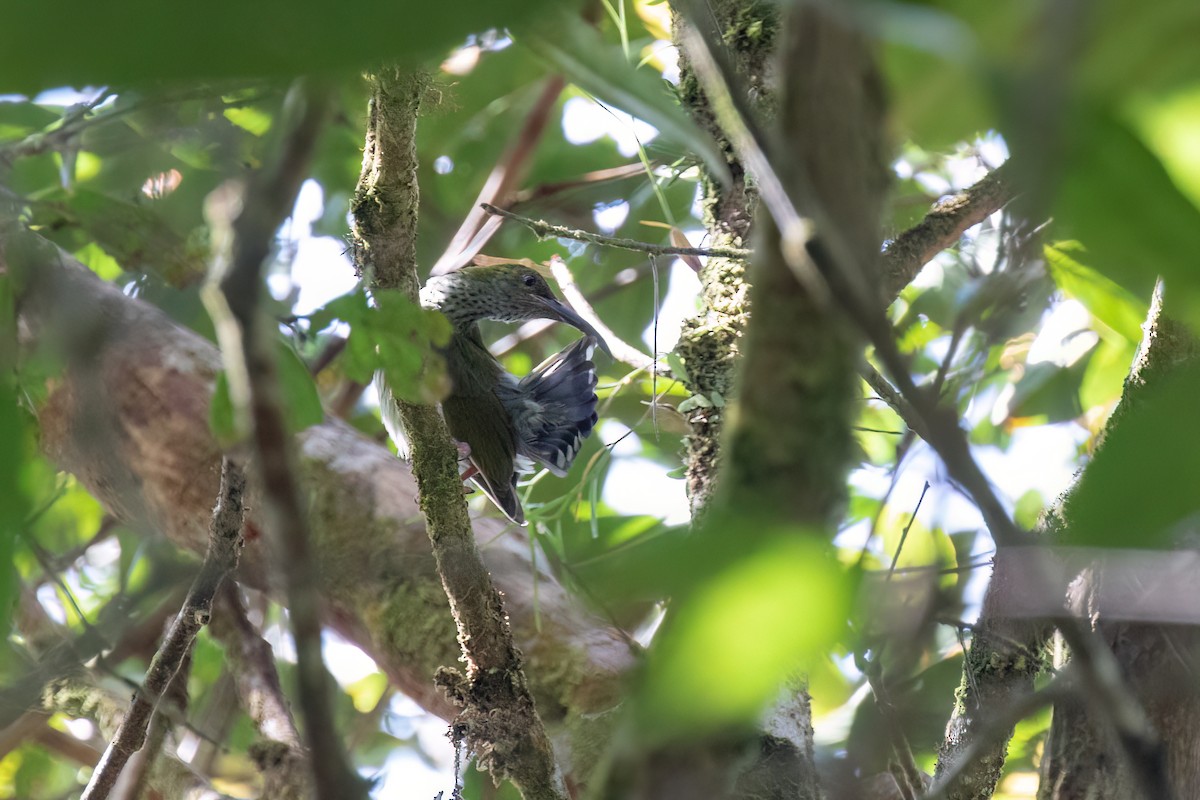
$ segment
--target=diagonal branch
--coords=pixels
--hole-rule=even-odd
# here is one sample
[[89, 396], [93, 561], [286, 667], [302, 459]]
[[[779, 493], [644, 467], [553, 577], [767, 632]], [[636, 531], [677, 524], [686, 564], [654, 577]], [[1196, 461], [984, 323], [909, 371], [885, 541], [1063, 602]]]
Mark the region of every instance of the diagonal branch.
[[251, 755], [263, 776], [262, 800], [282, 800], [286, 798], [307, 798], [313, 794], [309, 778], [311, 767], [279, 680], [271, 645], [265, 641], [248, 619], [238, 588], [232, 584], [225, 584], [217, 596], [218, 611], [210, 627], [210, 632], [223, 646], [239, 702], [263, 740], [250, 748]]
[[491, 226], [485, 208], [488, 203], [508, 204], [527, 173], [533, 155], [550, 119], [550, 115], [566, 83], [564, 78], [555, 74], [547, 80], [524, 124], [493, 169], [463, 222], [443, 254], [431, 269], [431, 275], [440, 275], [466, 265], [486, 244], [499, 226]]
[[[95, 421], [89, 382], [69, 368], [37, 411], [41, 446], [58, 468], [71, 473], [109, 510], [142, 536], [161, 535], [185, 551], [204, 556], [207, 534], [205, 522], [216, 494], [221, 456], [207, 421], [215, 382], [221, 367], [220, 355], [209, 341], [169, 320], [164, 314], [103, 281], [73, 257], [31, 234], [39, 246], [31, 248], [30, 274], [39, 279], [18, 293], [21, 324], [31, 332], [30, 347], [45, 341], [82, 311], [106, 319], [109, 333], [95, 347], [100, 392], [112, 399], [114, 412]], [[456, 711], [429, 678], [440, 665], [454, 662], [461, 652], [417, 501], [415, 483], [408, 465], [346, 424], [332, 418], [294, 437], [300, 455], [299, 474], [310, 505], [317, 559], [322, 566], [318, 588], [331, 626], [374, 658], [394, 686], [431, 712], [450, 719]], [[490, 515], [474, 518], [475, 534], [492, 577], [501, 590], [517, 643], [530, 660], [556, 667], [528, 674], [543, 720], [576, 736], [555, 738], [573, 777], [585, 781], [595, 768], [599, 750], [586, 744], [609, 735], [611, 714], [635, 658], [619, 631], [585, 610], [556, 579], [534, 564], [528, 541]], [[239, 581], [285, 603], [283, 568], [262, 536], [247, 542], [238, 571]], [[45, 680], [1, 692], [0, 715], [24, 711]], [[61, 671], [90, 657], [70, 652], [42, 657], [38, 669]], [[0, 227], [0, 271], [12, 266], [14, 242]], [[92, 447], [98, 423], [118, 442], [110, 452]], [[248, 512], [258, 530], [266, 529], [262, 502]], [[80, 643], [94, 652], [106, 643]], [[123, 491], [126, 484], [137, 488], [134, 497]]]
[[599, 333], [611, 351], [614, 358], [636, 369], [649, 370], [654, 366], [654, 359], [618, 337], [603, 321], [577, 286], [569, 269], [563, 261], [556, 256], [550, 262], [550, 269], [564, 296], [574, 310]]
[[[444, 666], [436, 678], [462, 710], [451, 727], [456, 737], [462, 737], [495, 779], [510, 778], [527, 800], [566, 800], [565, 784], [531, 695], [503, 604], [477, 548], [459, 478], [456, 452], [443, 419], [434, 407], [396, 400], [405, 430], [409, 433], [414, 474], [438, 571], [457, 626], [467, 673], [465, 677]], [[423, 77], [391, 72], [375, 76], [361, 178], [353, 206], [364, 271], [374, 276], [374, 288], [403, 290], [416, 303], [418, 282], [416, 267], [417, 197], [415, 133], [417, 112], [424, 87]]]
[[237, 566], [244, 510], [242, 502], [245, 485], [243, 472], [227, 459], [222, 464], [221, 488], [211, 522], [208, 555], [181, 609], [149, 667], [142, 687], [135, 694], [129, 710], [92, 775], [81, 800], [104, 800], [109, 794], [126, 763], [145, 743], [147, 730], [156, 707], [190, 650], [197, 633], [210, 620], [213, 598], [222, 581]]
[[1012, 167], [1006, 162], [963, 191], [938, 201], [920, 222], [895, 237], [884, 248], [882, 269], [885, 285], [885, 297], [889, 302], [914, 279], [921, 269], [939, 253], [954, 245], [966, 230], [982, 221], [1006, 205], [1016, 194], [1011, 178]]
[[656, 245], [628, 238], [608, 236], [554, 224], [541, 220], [537, 220], [523, 216], [488, 203], [484, 203], [480, 206], [489, 214], [513, 220], [524, 225], [540, 238], [563, 238], [632, 251], [663, 256], [677, 255], [684, 256], [706, 256], [744, 260], [748, 260], [754, 251], [748, 249], [725, 247], [702, 248]]

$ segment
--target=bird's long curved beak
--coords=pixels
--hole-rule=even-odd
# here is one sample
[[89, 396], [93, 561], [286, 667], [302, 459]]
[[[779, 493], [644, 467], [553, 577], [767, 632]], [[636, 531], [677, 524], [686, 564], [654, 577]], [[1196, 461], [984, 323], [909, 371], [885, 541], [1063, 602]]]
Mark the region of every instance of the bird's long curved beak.
[[606, 354], [612, 357], [612, 353], [601, 335], [597, 332], [593, 326], [586, 321], [577, 313], [559, 300], [539, 297], [537, 299], [545, 306], [548, 318], [560, 321], [575, 327], [594, 339]]

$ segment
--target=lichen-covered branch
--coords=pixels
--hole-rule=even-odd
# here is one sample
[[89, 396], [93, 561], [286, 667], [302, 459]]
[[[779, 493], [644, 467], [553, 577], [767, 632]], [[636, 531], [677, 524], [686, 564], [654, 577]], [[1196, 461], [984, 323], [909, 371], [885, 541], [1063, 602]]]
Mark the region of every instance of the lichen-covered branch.
[[[771, 515], [825, 529], [844, 505], [847, 475], [854, 446], [852, 427], [860, 394], [856, 368], [864, 342], [838, 308], [813, 296], [798, 280], [783, 255], [781, 239], [773, 225], [765, 233], [751, 271], [753, 312], [744, 338], [737, 425], [727, 432], [725, 472], [718, 494], [734, 508], [755, 508]], [[785, 186], [803, 180], [854, 247], [858, 261], [870, 264], [878, 251], [881, 205], [888, 179], [882, 138], [883, 98], [869, 47], [861, 33], [811, 4], [800, 4], [789, 16], [781, 46], [783, 81], [777, 123], [780, 138], [792, 142], [787, 163], [777, 165]]]
[[[89, 719], [95, 722], [102, 736], [109, 738], [114, 737], [121, 720], [127, 712], [127, 704], [107, 690], [92, 683], [86, 676], [76, 675], [58, 679], [48, 685], [41, 699], [46, 710], [76, 718]], [[164, 754], [150, 765], [146, 781], [162, 798], [203, 798], [207, 800], [235, 800], [217, 791], [188, 766], [172, 755]]]
[[[1034, 691], [1034, 680], [1045, 665], [1044, 649], [1052, 628], [1049, 622], [1011, 617], [1004, 615], [1022, 559], [1009, 559], [999, 555], [964, 664], [963, 676], [939, 755], [936, 776], [941, 794], [951, 800], [986, 800], [993, 795], [1004, 764], [1013, 727], [986, 745], [979, 742], [1000, 710], [1022, 701]], [[1106, 797], [1127, 796], [1135, 784], [1119, 766], [1121, 755], [1112, 750], [1108, 736], [1076, 698], [1064, 697], [1057, 704], [1050, 742], [1059, 743], [1044, 756], [1048, 774], [1058, 775], [1046, 781], [1051, 797], [1071, 798], [1071, 787], [1106, 786]], [[1200, 354], [1200, 347], [1187, 328], [1162, 315], [1158, 294], [1146, 324], [1142, 348], [1128, 378], [1120, 401], [1101, 435], [1102, 439], [1121, 424], [1122, 418], [1137, 406], [1147, 386], [1157, 383]], [[1179, 695], [1166, 716], [1172, 734], [1165, 739], [1169, 763], [1177, 767], [1188, 760], [1170, 754], [1191, 752], [1196, 747], [1195, 723], [1200, 714], [1200, 703]], [[1042, 521], [1038, 538], [1051, 542], [1060, 537], [1071, 525], [1071, 502], [1074, 489], [1087, 474], [1086, 469]], [[1130, 625], [1125, 636], [1111, 636], [1118, 641], [1117, 658], [1124, 662], [1130, 653], [1149, 652], [1162, 646], [1136, 642], [1151, 626]], [[1154, 674], [1154, 670], [1126, 670], [1134, 689], [1141, 695], [1147, 682], [1145, 673]], [[1079, 771], [1099, 769], [1104, 762], [1110, 765], [1103, 776]], [[1091, 459], [1093, 464], [1104, 456], [1102, 443]], [[973, 762], [963, 766], [968, 752]], [[1163, 708], [1159, 710], [1160, 735]], [[1161, 685], [1177, 685], [1171, 680]]]
[[143, 747], [155, 708], [190, 652], [195, 636], [210, 618], [214, 596], [222, 581], [236, 568], [240, 544], [243, 513], [244, 478], [239, 468], [226, 459], [222, 465], [221, 488], [212, 516], [208, 553], [185, 601], [149, 666], [141, 687], [134, 695], [131, 706], [91, 777], [82, 797], [86, 800], [102, 800], [108, 796], [129, 759]]
[[[527, 683], [521, 656], [514, 643], [503, 604], [476, 545], [458, 471], [457, 452], [437, 408], [396, 399], [409, 444], [422, 508], [437, 567], [456, 624], [467, 672], [464, 677], [447, 666], [438, 671], [438, 681], [462, 710], [452, 728], [496, 779], [510, 778], [527, 800], [566, 800], [566, 787]], [[374, 77], [362, 172], [353, 207], [361, 265], [371, 276], [374, 289], [400, 289], [414, 302], [419, 301], [415, 251], [418, 203], [415, 134], [420, 97], [425, 88], [424, 77], [388, 72]]]
[[[708, 259], [701, 273], [701, 312], [685, 321], [675, 351], [687, 368], [689, 391], [707, 397], [732, 398], [735, 394], [733, 373], [740, 346], [739, 341], [750, 315], [749, 288], [744, 260], [714, 257]], [[712, 248], [747, 249], [758, 196], [716, 117], [684, 43], [687, 21], [677, 13], [673, 15], [674, 39], [679, 46], [680, 102], [701, 127], [720, 144], [730, 163], [731, 180], [727, 188], [706, 173], [701, 176], [701, 201], [703, 219]], [[762, 115], [772, 115], [774, 98], [771, 89], [775, 40], [779, 23], [778, 5], [762, 0], [719, 0], [707, 4], [742, 78]], [[701, 517], [716, 486], [725, 408], [712, 404], [690, 413], [692, 432], [687, 438], [686, 481], [694, 521]]]
[[[725, 459], [713, 506], [738, 516], [797, 524], [815, 531], [829, 531], [844, 506], [860, 392], [856, 371], [862, 349], [862, 337], [835, 308], [798, 279], [784, 252], [785, 244], [773, 220], [763, 219], [750, 273], [752, 314], [743, 340], [737, 422], [725, 432]], [[867, 264], [878, 250], [880, 203], [888, 180], [882, 131], [884, 104], [869, 44], [860, 31], [815, 4], [795, 4], [785, 17], [779, 44], [781, 82], [775, 123], [778, 139], [792, 142], [787, 163], [778, 165], [785, 189], [802, 179], [853, 244], [857, 256]], [[773, 736], [774, 756], [741, 776], [738, 787], [743, 797], [821, 798], [813, 754], [810, 703], [806, 685], [789, 687], [791, 718], [802, 720], [789, 737]]]
[[[1086, 695], [1067, 698], [1057, 703], [1043, 758], [1043, 796], [1049, 800], [1070, 800], [1083, 794], [1103, 800], [1131, 797], [1182, 798], [1193, 796], [1200, 773], [1200, 693], [1195, 684], [1196, 654], [1200, 648], [1200, 635], [1194, 625], [1127, 622], [1108, 618], [1104, 605], [1098, 604], [1090, 620], [1124, 678], [1129, 697], [1147, 712], [1152, 751], [1118, 720], [1114, 720], [1105, 700]], [[1200, 341], [1189, 326], [1171, 317], [1170, 288], [1157, 285], [1141, 345], [1119, 401], [1086, 468], [1072, 489], [1084, 490], [1092, 473], [1106, 466], [1104, 462], [1118, 456], [1106, 448], [1110, 437], [1160, 391], [1164, 384], [1189, 374], [1195, 375], [1200, 363]], [[1100, 567], [1074, 584], [1082, 605], [1091, 611], [1094, 598], [1102, 594], [1106, 582], [1114, 585], [1129, 580]], [[1069, 526], [1077, 512], [1073, 505], [1078, 493], [1069, 491], [1060, 502], [1060, 525]], [[1195, 419], [1179, 420], [1181, 440], [1195, 436]], [[1186, 551], [1194, 547], [1187, 534], [1169, 542]], [[1070, 652], [1071, 664], [1083, 661], [1077, 647]], [[1131, 589], [1141, 592], [1141, 582], [1136, 579]]]

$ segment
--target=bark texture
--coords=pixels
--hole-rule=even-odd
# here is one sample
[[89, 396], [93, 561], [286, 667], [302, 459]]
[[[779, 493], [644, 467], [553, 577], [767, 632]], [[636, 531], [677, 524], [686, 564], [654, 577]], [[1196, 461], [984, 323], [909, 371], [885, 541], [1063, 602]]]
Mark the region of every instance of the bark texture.
[[[746, 333], [737, 405], [737, 423], [729, 430], [727, 470], [719, 494], [734, 509], [756, 508], [775, 517], [824, 529], [842, 510], [854, 441], [852, 431], [859, 393], [856, 365], [865, 342], [840, 310], [807, 294], [780, 252], [780, 238], [772, 227], [763, 232], [751, 273], [753, 314]], [[776, 140], [794, 143], [773, 159], [784, 185], [794, 197], [809, 192], [851, 247], [857, 264], [873, 265], [878, 262], [881, 208], [888, 181], [882, 137], [883, 91], [867, 42], [855, 25], [813, 4], [800, 3], [789, 15], [782, 43], [783, 85]]]
[[1006, 603], [1010, 582], [1018, 576], [1010, 574], [1020, 562], [1002, 557], [997, 558], [978, 622], [973, 631], [970, 648], [965, 655], [962, 680], [955, 696], [955, 705], [938, 752], [935, 780], [941, 780], [965, 758], [971, 758], [973, 763], [945, 787], [945, 796], [951, 800], [986, 800], [992, 796], [1001, 777], [1013, 729], [1011, 725], [989, 740], [985, 739], [988, 726], [1004, 710], [1033, 692], [1035, 679], [1044, 667], [1046, 642], [1053, 628], [1044, 622], [1005, 616], [1001, 610]]
[[[1096, 629], [1114, 651], [1128, 686], [1149, 717], [1164, 750], [1166, 779], [1174, 798], [1195, 798], [1200, 781], [1200, 689], [1195, 678], [1200, 664], [1200, 630], [1195, 626], [1115, 622], [1096, 612], [1092, 617]], [[1073, 800], [1077, 798], [1112, 800], [1145, 796], [1129, 767], [1126, 748], [1111, 732], [1109, 722], [1087, 699], [1074, 695], [1057, 702], [1041, 768], [1040, 800]], [[1187, 327], [1164, 314], [1157, 294], [1141, 347], [1119, 405], [1105, 430], [1110, 434], [1138, 404], [1143, 392], [1184, 366], [1194, 370], [1200, 355], [1200, 345]], [[1081, 581], [1081, 593], [1098, 592], [1102, 582], [1123, 579], [1098, 570]], [[1063, 517], [1069, 525], [1072, 507], [1070, 495], [1063, 502]], [[1102, 441], [1092, 461], [1106, 458]], [[1193, 549], [1194, 541], [1179, 545]], [[1183, 419], [1180, 424], [1195, 424]]]
[[[702, 514], [715, 487], [725, 410], [722, 401], [734, 395], [734, 367], [740, 351], [739, 340], [749, 317], [748, 283], [743, 260], [709, 257], [700, 276], [702, 287], [700, 313], [685, 322], [675, 351], [686, 365], [688, 390], [712, 401], [708, 407], [698, 408], [690, 417], [692, 431], [687, 440], [687, 485], [694, 520]], [[726, 188], [707, 174], [701, 180], [702, 215], [708, 235], [706, 243], [714, 247], [747, 247], [758, 198], [752, 182], [717, 121], [682, 44], [681, 27], [688, 24], [678, 13], [674, 15], [675, 39], [679, 45], [680, 101], [700, 126], [718, 142], [729, 160], [732, 183]], [[708, 4], [722, 40], [727, 43], [738, 72], [765, 117], [773, 112], [772, 62], [779, 23], [778, 5], [760, 0], [716, 0]]]
[[[164, 535], [186, 551], [204, 553], [211, 502], [219, 483], [220, 452], [208, 426], [209, 406], [221, 360], [214, 345], [98, 278], [70, 256], [31, 234], [0, 234], [0, 269], [7, 269], [15, 247], [22, 252], [20, 315], [27, 345], [48, 344], [63, 332], [82, 331], [90, 345], [83, 358], [72, 360], [38, 413], [42, 445], [50, 460], [73, 475], [109, 509], [150, 535]], [[456, 661], [460, 652], [416, 498], [416, 488], [408, 467], [340, 421], [333, 420], [311, 427], [297, 437], [303, 496], [307, 499], [326, 615], [333, 627], [372, 655], [396, 686], [431, 711], [450, 719], [455, 710], [430, 680], [438, 666]], [[475, 533], [492, 576], [502, 591], [516, 640], [525, 655], [534, 699], [547, 723], [564, 771], [586, 777], [608, 732], [607, 712], [619, 701], [622, 676], [633, 663], [633, 654], [622, 635], [579, 609], [552, 577], [530, 565], [528, 541], [494, 519], [474, 519]], [[281, 584], [271, 577], [272, 565], [262, 539], [249, 536], [236, 577], [248, 585], [269, 591]], [[250, 523], [262, 525], [253, 484], [248, 501]], [[94, 413], [100, 401], [111, 413]]]

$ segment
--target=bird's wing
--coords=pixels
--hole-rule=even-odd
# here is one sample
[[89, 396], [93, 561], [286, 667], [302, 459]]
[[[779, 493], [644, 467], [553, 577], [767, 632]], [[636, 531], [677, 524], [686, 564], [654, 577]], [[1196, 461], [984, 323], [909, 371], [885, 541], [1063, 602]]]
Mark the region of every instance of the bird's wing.
[[447, 365], [454, 390], [442, 403], [442, 412], [452, 437], [470, 447], [470, 460], [479, 472], [472, 481], [516, 524], [524, 524], [524, 516], [516, 491], [516, 435], [512, 419], [496, 393], [496, 386], [503, 370], [478, 340], [465, 337], [455, 337], [447, 354]]
[[516, 492], [515, 445], [513, 428], [504, 408], [493, 393], [485, 397], [465, 398], [457, 394], [443, 401], [442, 410], [452, 437], [470, 446], [470, 460], [479, 472], [471, 480], [516, 524], [524, 524], [524, 515]]
[[579, 452], [584, 439], [589, 436], [597, 420], [595, 390], [597, 378], [591, 358], [596, 342], [591, 337], [585, 336], [541, 364], [512, 388], [501, 386], [500, 394], [515, 427], [517, 438], [516, 453], [539, 462], [557, 476], [565, 476]]

